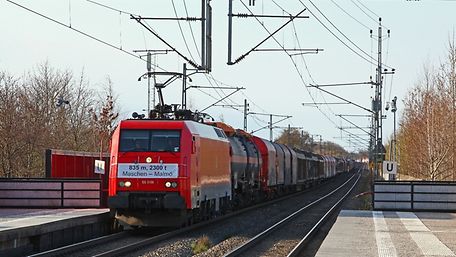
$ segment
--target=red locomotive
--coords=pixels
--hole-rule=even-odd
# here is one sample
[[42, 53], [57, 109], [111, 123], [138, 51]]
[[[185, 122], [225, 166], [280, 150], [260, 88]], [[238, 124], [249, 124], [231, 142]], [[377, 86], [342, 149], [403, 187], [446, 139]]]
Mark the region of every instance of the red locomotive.
[[321, 179], [349, 170], [348, 162], [342, 159], [336, 163], [336, 159], [294, 149], [253, 136], [241, 130], [236, 130], [223, 123], [204, 123], [191, 120], [147, 119], [121, 120], [112, 137], [108, 205], [119, 221], [132, 226], [179, 226], [189, 222], [206, 219], [215, 215], [222, 214], [231, 208], [237, 208], [291, 191], [299, 190]]

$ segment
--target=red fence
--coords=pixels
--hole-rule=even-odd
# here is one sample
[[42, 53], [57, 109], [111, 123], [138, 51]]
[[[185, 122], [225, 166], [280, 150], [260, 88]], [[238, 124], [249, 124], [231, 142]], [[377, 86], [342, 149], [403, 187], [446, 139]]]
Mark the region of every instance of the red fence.
[[104, 153], [101, 155], [101, 159], [105, 161], [105, 174], [99, 174], [95, 173], [95, 160], [100, 160], [100, 154], [101, 153], [88, 152], [84, 152], [63, 150], [47, 149], [46, 152], [45, 164], [46, 168], [46, 178], [51, 178], [64, 179], [68, 178], [77, 179], [97, 179], [101, 180], [101, 207], [107, 207], [108, 183], [110, 158], [108, 153]]

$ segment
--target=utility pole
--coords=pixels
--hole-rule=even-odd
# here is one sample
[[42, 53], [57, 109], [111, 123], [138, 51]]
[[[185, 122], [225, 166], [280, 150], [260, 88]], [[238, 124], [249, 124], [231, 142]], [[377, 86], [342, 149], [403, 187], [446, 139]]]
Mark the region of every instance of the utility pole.
[[[396, 149], [397, 151], [396, 131], [396, 116], [397, 106], [396, 104], [397, 98], [396, 95], [392, 101], [392, 109], [391, 111], [393, 112], [394, 120], [393, 138], [394, 146], [394, 162], [397, 162], [397, 154]], [[390, 176], [392, 180], [396, 180], [396, 176], [395, 174], [391, 174]]]
[[[375, 95], [373, 101], [372, 107], [373, 111], [373, 126], [374, 124], [373, 135], [376, 137], [371, 141], [374, 141], [371, 146], [373, 151], [372, 157], [373, 157], [374, 170], [377, 176], [382, 175], [380, 167], [382, 162], [384, 158], [385, 153], [382, 141], [382, 122], [383, 118], [382, 107], [382, 92], [383, 74], [394, 74], [395, 70], [388, 71], [387, 69], [383, 70], [382, 63], [382, 31], [381, 18], [379, 18], [378, 37], [377, 35], [378, 47], [378, 52], [376, 73], [375, 88]], [[388, 37], [390, 33], [390, 30], [388, 30]], [[372, 35], [372, 29], [371, 31], [371, 37]]]
[[382, 39], [382, 33], [381, 18], [379, 18], [378, 37], [378, 59], [376, 79], [376, 115], [375, 113], [376, 121], [376, 134], [377, 136], [375, 148], [376, 146], [376, 168], [378, 169], [379, 165], [377, 164], [382, 160], [381, 156], [382, 150], [382, 95]]
[[[228, 107], [238, 110], [236, 107], [242, 107], [243, 109], [243, 113], [244, 125], [243, 129], [247, 132], [247, 117], [249, 114], [249, 104], [247, 103], [247, 99], [244, 99], [244, 104], [240, 105], [232, 104], [216, 104], [213, 106]], [[238, 88], [234, 88], [229, 87], [224, 89], [236, 89]], [[219, 87], [212, 87], [215, 88], [221, 88]], [[245, 88], [241, 88], [239, 89], [243, 89]]]
[[290, 135], [291, 129], [290, 124], [288, 124], [287, 139], [287, 144], [290, 145]]
[[[277, 128], [286, 129], [287, 135], [287, 145], [290, 146], [291, 146], [291, 129], [300, 130], [304, 128], [302, 127], [298, 127], [294, 126], [292, 127], [289, 123], [287, 127], [276, 126], [273, 128]], [[303, 140], [302, 138], [300, 144], [303, 145]], [[301, 137], [303, 137], [303, 131], [301, 131]]]
[[[270, 120], [267, 125], [263, 127], [253, 131], [250, 133], [252, 134], [260, 130], [267, 128], [269, 128], [270, 132], [270, 140], [272, 143], [273, 139], [273, 128], [275, 128], [273, 125], [278, 123], [284, 120], [291, 118], [293, 116], [286, 115], [282, 115], [263, 113], [250, 112], [247, 114], [261, 115], [265, 115], [269, 116]], [[277, 121], [273, 122], [273, 117], [279, 117], [283, 118]]]
[[[151, 75], [150, 77], [151, 71], [151, 53], [149, 50], [147, 53], [147, 62], [148, 80], [148, 100], [147, 115], [150, 119], [150, 83]], [[153, 96], [154, 101], [153, 105], [155, 108], [155, 87], [154, 85]]]
[[182, 100], [181, 106], [183, 110], [186, 110], [186, 101], [187, 95], [186, 97], [187, 85], [187, 72], [186, 63], [183, 63], [182, 82], [182, 97], [181, 102]]
[[[143, 77], [147, 76], [147, 117], [150, 118], [151, 104], [151, 78], [153, 77], [154, 81], [154, 85], [152, 89], [152, 108], [156, 108], [156, 98], [155, 96], [156, 84], [155, 69], [152, 69], [152, 55], [154, 56], [154, 60], [156, 60], [156, 55], [161, 54], [167, 54], [167, 53], [172, 51], [173, 50], [163, 49], [147, 49], [145, 50], [133, 50], [133, 52], [138, 53], [146, 52], [146, 56], [147, 58], [146, 64], [147, 72], [142, 75], [138, 78], [138, 82], [139, 80], [140, 82]], [[155, 68], [155, 64], [154, 62], [154, 66]], [[142, 54], [141, 57], [143, 56]]]
[[[295, 51], [299, 53], [308, 52], [309, 50], [313, 53], [318, 53], [322, 49], [263, 49], [259, 48], [260, 46], [271, 38], [273, 38], [275, 34], [281, 30], [296, 19], [305, 18], [309, 18], [309, 16], [301, 16], [302, 13], [308, 9], [306, 8], [303, 9], [295, 15], [257, 15], [253, 13], [239, 13], [237, 14], [233, 13], [233, 0], [228, 0], [228, 52], [227, 50], [228, 56], [227, 65], [233, 65], [244, 59], [246, 57], [251, 53], [255, 51], [269, 51], [274, 50], [287, 51]], [[232, 57], [233, 31], [233, 17], [240, 18], [275, 18], [286, 19], [286, 22], [273, 32], [268, 33], [269, 35], [253, 47], [248, 51], [237, 58], [233, 61]], [[254, 0], [250, 0], [248, 5], [254, 6]]]
[[249, 106], [247, 102], [247, 99], [244, 99], [244, 128], [243, 126], [244, 131], [247, 131], [247, 117], [249, 110]]
[[272, 143], [273, 139], [273, 128], [272, 119], [273, 115], [272, 114], [268, 115], [270, 116], [269, 128], [270, 132], [270, 140]]
[[322, 154], [322, 136], [319, 134], [313, 134], [311, 135], [312, 139], [312, 142], [314, 142], [314, 136], [319, 137], [319, 154]]

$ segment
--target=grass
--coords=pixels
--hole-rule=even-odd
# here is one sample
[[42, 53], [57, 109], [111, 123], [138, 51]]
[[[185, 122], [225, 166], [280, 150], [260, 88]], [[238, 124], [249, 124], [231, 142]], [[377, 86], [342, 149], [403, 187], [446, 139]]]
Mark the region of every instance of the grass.
[[362, 198], [361, 210], [372, 210], [372, 201], [371, 197], [366, 196]]
[[192, 253], [194, 254], [198, 254], [206, 251], [211, 247], [211, 243], [208, 237], [209, 236], [203, 236], [199, 238], [194, 242], [192, 244]]

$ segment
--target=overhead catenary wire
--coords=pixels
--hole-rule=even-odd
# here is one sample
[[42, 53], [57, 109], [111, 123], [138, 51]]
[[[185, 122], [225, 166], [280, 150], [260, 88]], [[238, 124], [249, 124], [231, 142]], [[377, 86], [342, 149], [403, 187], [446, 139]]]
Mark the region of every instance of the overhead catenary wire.
[[[115, 47], [112, 43], [110, 47], [114, 47], [116, 49], [124, 52], [136, 58], [138, 58], [143, 61], [145, 60], [141, 58], [141, 57], [123, 50], [122, 49], [122, 30], [120, 30], [120, 47]], [[210, 80], [212, 79], [213, 82], [218, 85], [217, 83], [218, 83], [212, 75], [211, 73], [208, 78]], [[73, 28], [69, 28], [76, 31], [86, 36], [89, 34], [85, 35], [82, 31], [80, 32], [77, 30]], [[115, 10], [121, 14], [127, 13], [128, 12], [117, 10]], [[55, 21], [58, 23], [66, 27], [70, 27], [58, 21]], [[302, 71], [298, 69], [297, 69], [298, 73]], [[121, 26], [121, 21], [119, 21], [119, 25]], [[310, 71], [308, 71], [310, 77]], [[8, 2], [12, 2], [14, 1], [10, 1]], [[105, 43], [109, 44], [108, 42]], [[161, 67], [158, 68], [162, 69]], [[232, 101], [232, 99], [229, 100]], [[305, 84], [304, 80], [303, 81]], [[97, 41], [99, 41], [98, 39]], [[103, 41], [102, 39], [101, 41]], [[283, 44], [282, 45], [283, 47]]]
[[330, 1], [335, 5], [342, 11], [347, 15], [357, 22], [359, 24], [365, 28], [369, 30], [372, 29], [360, 21], [352, 15], [349, 13], [343, 8], [333, 0]]
[[[394, 74], [392, 74], [390, 81], [389, 93], [388, 102], [392, 101], [391, 100], [392, 89]], [[385, 61], [386, 63], [388, 62], [389, 52], [389, 45], [390, 39], [388, 36], [387, 41], [387, 48]]]
[[[243, 91], [241, 89], [241, 94], [250, 102], [248, 103], [253, 105], [262, 111], [262, 112], [267, 113], [269, 112], [257, 104]], [[212, 76], [211, 75], [211, 79], [215, 82], [213, 83], [218, 83], [218, 85], [219, 87], [221, 83], [222, 86], [224, 86], [232, 87], [232, 85], [227, 84], [216, 79]], [[230, 98], [229, 98], [231, 101], [237, 105], [239, 104], [235, 102]], [[268, 123], [266, 121], [259, 119], [260, 120], [264, 123]], [[256, 116], [251, 116], [254, 117]]]
[[72, 26], [71, 13], [72, 13], [71, 10], [71, 0], [68, 0], [68, 5], [69, 19], [69, 24], [70, 28]]
[[[109, 47], [120, 51], [130, 56], [145, 62], [147, 61], [139, 55], [134, 54], [125, 50], [120, 47], [115, 46], [115, 45], [108, 42], [74, 27], [74, 26], [70, 27], [70, 26], [60, 21], [38, 12], [32, 9], [21, 4], [15, 2], [11, 0], [7, 0], [8, 2], [25, 10], [57, 24], [61, 26], [65, 27], [82, 35]], [[122, 10], [118, 9], [90, 0], [86, 0], [86, 1], [104, 8], [106, 8], [119, 13], [122, 14], [134, 15], [135, 14]], [[164, 71], [168, 71], [156, 64], [152, 64], [154, 70], [157, 69]], [[143, 32], [144, 43], [146, 46], [146, 40]], [[146, 23], [148, 27], [153, 30], [147, 22]], [[218, 81], [211, 75], [214, 81]], [[209, 77], [207, 81], [210, 81]]]
[[[223, 90], [219, 89], [222, 93], [222, 94], [217, 91], [217, 89], [213, 84], [208, 77], [208, 76], [205, 72], [204, 74], [209, 84], [213, 87], [214, 87], [214, 91], [219, 95], [219, 97], [223, 98], [222, 95], [223, 93], [225, 97], [226, 95]], [[193, 55], [192, 55], [186, 40], [181, 26], [179, 20], [178, 21], [178, 22], [181, 34], [187, 49], [189, 51], [190, 55], [192, 57], [193, 61], [194, 59]], [[190, 30], [194, 44], [197, 50], [198, 55], [201, 59], [201, 55], [198, 48], [190, 22], [188, 22], [189, 26], [190, 26]], [[172, 3], [175, 15], [178, 17], [177, 11], [174, 2], [174, 0], [172, 0]], [[184, 0], [183, 0], [184, 4], [184, 8], [186, 12], [187, 17], [188, 15], [188, 10]], [[221, 102], [227, 103], [226, 99], [225, 99]], [[216, 82], [217, 87], [219, 87], [217, 83]]]
[[[370, 55], [361, 48], [348, 37], [330, 20], [329, 19], [311, 0], [308, 1], [315, 7], [315, 8], [329, 23], [333, 27], [347, 40], [360, 51], [372, 60], [375, 61], [375, 58]], [[315, 15], [314, 16], [315, 18]]]
[[[303, 77], [303, 75], [300, 71], [296, 63], [291, 55], [287, 53], [287, 52], [283, 46], [277, 40], [273, 35], [272, 38], [284, 51], [289, 57], [295, 68], [302, 83], [306, 89], [309, 95], [314, 103], [316, 102], [309, 89]], [[317, 109], [332, 123], [337, 127], [338, 126], [326, 113], [322, 111], [320, 107], [317, 104]], [[271, 33], [260, 20], [256, 17], [255, 18], [260, 25], [265, 29], [267, 33], [271, 34]], [[240, 1], [249, 12], [253, 15], [253, 13], [245, 4], [242, 0]]]
[[[317, 21], [331, 34], [339, 41], [351, 51], [364, 60], [373, 65], [377, 65], [376, 63], [376, 59], [361, 49], [362, 53], [366, 55], [368, 57], [366, 57], [362, 55], [356, 51], [345, 42], [338, 36], [325, 24], [311, 11], [313, 10], [308, 9], [308, 10]], [[315, 6], [316, 8], [330, 23], [333, 26], [338, 30], [337, 27], [334, 26], [319, 9]], [[303, 2], [302, 0], [298, 0], [304, 7], [308, 8]], [[393, 68], [383, 63], [384, 66], [392, 69]], [[345, 37], [347, 37], [341, 31], [340, 33]], [[310, 0], [308, 1], [313, 5], [314, 5], [312, 1]], [[357, 44], [351, 43], [353, 44], [358, 48]]]
[[[303, 55], [300, 55], [305, 68], [309, 76], [309, 77], [314, 84], [316, 84], [316, 83], [309, 69], [306, 61]], [[298, 36], [296, 27], [294, 22], [293, 20], [292, 24], [295, 38], [299, 48], [301, 48], [301, 44]], [[326, 104], [326, 106], [331, 113], [334, 114], [334, 112], [330, 106], [329, 103], [328, 105], [324, 96], [320, 90], [319, 92], [320, 94]], [[279, 7], [282, 11], [286, 12], [290, 15], [292, 15], [288, 12], [273, 0], [272, 0], [275, 5]]]
[[[220, 87], [219, 85], [214, 78], [212, 74], [209, 75], [213, 80], [216, 85], [216, 86], [211, 82], [209, 77], [207, 73], [204, 73], [204, 75], [211, 86], [214, 87], [214, 91], [222, 98], [222, 93], [226, 98], [226, 95], [224, 91], [220, 89], [221, 93], [218, 92], [216, 87]], [[201, 54], [199, 50], [198, 45], [196, 41], [192, 27], [190, 22], [188, 22], [192, 39], [196, 49], [197, 49], [198, 56], [201, 58]], [[187, 4], [186, 6], [185, 0], [183, 0], [184, 8], [187, 16], [189, 16], [188, 11]], [[179, 24], [179, 26], [181, 30], [181, 33], [188, 51], [190, 52], [189, 48], [187, 44], [181, 28]], [[174, 11], [177, 18], [177, 12], [175, 7], [174, 0], [172, 0]], [[228, 99], [232, 102], [233, 102], [231, 98], [229, 98], [222, 101], [226, 104]], [[193, 56], [192, 57], [194, 60]]]
[[121, 18], [122, 14], [123, 13], [119, 12], [119, 37], [120, 49], [122, 49], [122, 24], [121, 20], [122, 20]]
[[[309, 77], [314, 84], [316, 84], [316, 83], [309, 69], [306, 61], [303, 55], [301, 55], [302, 62], [304, 63], [304, 66], [309, 76]], [[327, 102], [322, 92], [320, 91], [318, 91], [320, 94], [323, 100], [326, 104], [326, 108], [333, 114], [334, 114], [334, 112], [330, 106]], [[293, 27], [296, 40], [299, 48], [301, 48], [301, 46], [299, 38], [297, 34], [297, 31], [294, 23], [293, 22]]]
[[[304, 56], [301, 55], [302, 60], [306, 69], [310, 79], [315, 83], [315, 81], [312, 76], [305, 60]], [[299, 48], [301, 48], [301, 47], [295, 24], [294, 25], [294, 21], [292, 24], [293, 25], [294, 35]], [[319, 92], [320, 94], [326, 104], [325, 105], [329, 111], [330, 112], [335, 115], [334, 111], [332, 109], [328, 103], [327, 103], [325, 98], [322, 92], [320, 90]], [[288, 13], [290, 15], [292, 14], [288, 12], [281, 6], [276, 2], [273, 0], [271, 1], [280, 9], [284, 12]], [[334, 125], [335, 123], [331, 118], [327, 117]], [[319, 109], [320, 111], [321, 112], [326, 116], [323, 111]]]
[[[92, 0], [85, 0], [89, 2], [100, 6], [106, 8], [116, 11], [120, 11], [122, 12], [130, 15], [130, 18], [134, 19], [150, 32], [156, 36], [160, 41], [169, 47], [180, 56], [184, 59], [190, 64], [195, 67], [197, 67], [197, 65], [192, 57], [191, 57], [193, 60], [187, 59], [189, 58], [183, 55], [178, 51], [170, 45], [162, 38], [161, 38], [155, 30], [146, 22], [142, 23], [141, 21], [142, 19], [140, 15], [135, 14], [123, 11], [97, 2]], [[180, 28], [180, 24], [179, 22], [179, 26]], [[191, 52], [189, 52], [190, 54], [191, 56]], [[174, 1], [173, 4], [174, 6]]]
[[[350, 1], [359, 9], [369, 18], [375, 22], [377, 22], [377, 20], [375, 19], [370, 15], [362, 8], [353, 0]], [[377, 14], [376, 16], [378, 17]]]
[[[180, 20], [177, 20], [177, 22], [182, 38], [187, 50], [188, 51], [193, 62], [196, 63], [192, 53], [189, 47], [183, 31], [182, 27], [180, 23]], [[175, 0], [171, 0], [171, 1], [175, 15], [176, 18], [178, 18], [178, 15], [174, 1]]]
[[[213, 87], [214, 87], [214, 90], [220, 98], [224, 98], [223, 97], [222, 95], [226, 96], [226, 94], [223, 90], [219, 89], [216, 88], [221, 86], [219, 86], [219, 81], [218, 81], [214, 78], [212, 74], [210, 74], [204, 73], [205, 76], [209, 84]], [[105, 8], [109, 9], [113, 11], [135, 16], [139, 16], [141, 15], [131, 13], [126, 11], [111, 7], [112, 6], [105, 5], [92, 0], [85, 0], [87, 1]], [[194, 35], [193, 30], [191, 30], [193, 40], [197, 50], [198, 50], [198, 49]], [[143, 22], [146, 24], [149, 29], [155, 32], [156, 32], [150, 25], [147, 21]], [[184, 7], [186, 10], [187, 17], [188, 15], [188, 11], [185, 4], [185, 0], [183, 0], [184, 2]], [[227, 99], [236, 104], [238, 104], [230, 98]], [[225, 100], [223, 100], [224, 103], [228, 103], [226, 98]], [[177, 18], [177, 11], [175, 8], [175, 14]], [[145, 37], [143, 32], [144, 40], [144, 42], [146, 42]], [[181, 29], [182, 36], [185, 38]], [[215, 82], [213, 83], [211, 80], [211, 78]], [[198, 52], [199, 57], [200, 55], [199, 50]], [[214, 84], [215, 83], [216, 87]]]
[[[139, 56], [124, 50], [108, 42], [98, 38], [94, 36], [75, 28], [68, 25], [55, 19], [38, 12], [27, 7], [23, 5], [17, 3], [11, 0], [5, 0], [8, 2], [37, 15], [48, 20], [65, 27], [78, 33], [98, 42], [115, 49], [120, 51], [131, 56], [141, 60], [142, 61], [146, 61]], [[160, 67], [157, 64], [157, 68], [161, 69], [165, 70], [164, 69]]]
[[[199, 50], [198, 45], [195, 38], [191, 22], [189, 20], [188, 22], [189, 28], [191, 33], [194, 45], [196, 49], [197, 53], [199, 57], [200, 58], [201, 58], [201, 54]], [[186, 0], [182, 0], [184, 6], [185, 12], [187, 17], [189, 17], [188, 9], [186, 4]]]
[[379, 15], [374, 12], [365, 5], [359, 0], [355, 0], [370, 12], [377, 17], [381, 17]]
[[[101, 43], [110, 47], [111, 47], [138, 59], [145, 62], [146, 60], [142, 59], [141, 56], [131, 53], [122, 49], [122, 47], [118, 47], [101, 39], [98, 38], [87, 33], [65, 24], [59, 21], [40, 13], [33, 10], [29, 8], [14, 2], [15, 1], [7, 0], [9, 2], [26, 10], [42, 17], [60, 25], [68, 28], [83, 35]], [[134, 14], [118, 9], [105, 5], [101, 4], [91, 0], [86, 0], [89, 2], [114, 11], [117, 12], [130, 15], [134, 15]], [[154, 67], [164, 71], [168, 71], [155, 64], [152, 64]]]

